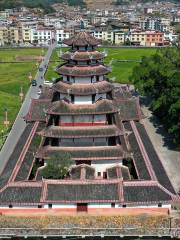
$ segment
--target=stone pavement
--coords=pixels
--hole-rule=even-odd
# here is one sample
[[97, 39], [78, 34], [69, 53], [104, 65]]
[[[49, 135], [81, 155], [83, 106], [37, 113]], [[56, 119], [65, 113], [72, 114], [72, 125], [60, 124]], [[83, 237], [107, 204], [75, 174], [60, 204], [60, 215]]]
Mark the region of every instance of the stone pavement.
[[142, 110], [146, 118], [144, 119], [143, 120], [145, 128], [156, 150], [169, 177], [176, 191], [180, 191], [180, 151], [176, 151], [173, 146], [172, 141], [169, 137], [167, 133], [163, 128], [159, 122], [158, 120], [146, 106], [142, 106]]

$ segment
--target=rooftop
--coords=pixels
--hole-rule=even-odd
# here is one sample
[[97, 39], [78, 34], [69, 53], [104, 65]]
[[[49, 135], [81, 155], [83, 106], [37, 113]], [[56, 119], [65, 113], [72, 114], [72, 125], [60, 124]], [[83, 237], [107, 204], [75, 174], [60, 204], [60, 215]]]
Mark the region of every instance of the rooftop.
[[92, 66], [75, 66], [65, 65], [61, 65], [57, 67], [56, 72], [59, 74], [67, 76], [85, 76], [83, 77], [98, 76], [108, 74], [110, 71], [107, 67], [102, 65]]
[[49, 114], [60, 115], [72, 115], [91, 114], [100, 114], [113, 113], [118, 111], [117, 107], [115, 106], [111, 100], [103, 99], [102, 99], [93, 104], [87, 104], [81, 105], [69, 103], [63, 100], [59, 101], [53, 102], [47, 110], [46, 112]]
[[119, 160], [125, 157], [125, 153], [122, 149], [121, 146], [99, 146], [79, 147], [60, 147], [46, 146], [48, 147], [43, 147], [38, 151], [37, 156], [39, 158], [43, 158], [47, 159], [51, 158], [54, 154], [58, 153], [60, 153], [58, 154], [67, 152], [71, 154], [72, 159], [76, 161], [81, 160], [98, 160], [98, 161], [107, 159], [108, 160], [112, 159]]
[[84, 128], [85, 127], [70, 127], [50, 126], [47, 128], [43, 129], [40, 133], [40, 135], [48, 137], [57, 138], [79, 138], [98, 137], [105, 137], [118, 136], [123, 133], [118, 129], [116, 125], [106, 125], [104, 126], [92, 126]]
[[63, 54], [61, 58], [62, 58], [62, 59], [67, 61], [68, 60], [83, 61], [94, 60], [102, 60], [100, 59], [104, 58], [104, 54], [100, 52], [96, 51], [89, 51], [85, 52], [79, 51], [75, 51], [77, 52], [67, 52]]
[[64, 44], [68, 45], [69, 46], [95, 46], [99, 45], [101, 41], [94, 37], [90, 34], [84, 31], [82, 31], [76, 34], [76, 35], [69, 39], [64, 40]]
[[100, 93], [106, 93], [112, 91], [114, 87], [113, 86], [112, 84], [106, 81], [100, 81], [96, 83], [86, 84], [72, 84], [66, 83], [62, 81], [60, 81], [53, 85], [53, 89], [58, 92], [63, 93], [77, 95], [90, 95]]

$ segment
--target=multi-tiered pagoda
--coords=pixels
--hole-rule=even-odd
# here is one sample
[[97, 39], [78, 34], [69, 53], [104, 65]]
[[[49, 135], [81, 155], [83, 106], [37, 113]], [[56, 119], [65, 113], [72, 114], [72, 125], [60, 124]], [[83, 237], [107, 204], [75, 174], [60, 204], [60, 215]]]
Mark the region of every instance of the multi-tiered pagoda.
[[[124, 207], [139, 207], [146, 206], [155, 208], [165, 206], [170, 208], [172, 202], [178, 199], [171, 183], [142, 122], [143, 117], [139, 102], [139, 98], [132, 95], [128, 87], [120, 86], [116, 87], [108, 80], [107, 75], [110, 69], [103, 64], [104, 53], [96, 51], [99, 41], [85, 31], [81, 31], [73, 37], [63, 42], [71, 48], [61, 56], [65, 63], [56, 68], [60, 76], [51, 86], [43, 85], [40, 99], [33, 99], [28, 113], [25, 117], [27, 125], [0, 178], [0, 205], [12, 207], [19, 205], [28, 207], [33, 206], [45, 208], [49, 207], [85, 211], [101, 208], [116, 208], [120, 210]], [[73, 162], [65, 179], [46, 179], [41, 175], [41, 171], [56, 154], [63, 155], [62, 153], [69, 153]], [[42, 137], [40, 142], [37, 133]]]
[[109, 73], [109, 69], [102, 62], [104, 55], [96, 50], [99, 41], [92, 36], [83, 31], [76, 36], [64, 42], [71, 47], [69, 52], [63, 54], [62, 57], [65, 63], [57, 67], [57, 71], [62, 77], [52, 86], [53, 92], [53, 100], [46, 112], [48, 120], [47, 127], [40, 132], [44, 139], [44, 143], [39, 152], [37, 157], [44, 159], [50, 157], [56, 152], [69, 152], [76, 165], [83, 164], [91, 165], [95, 171], [94, 177], [108, 178], [106, 169], [112, 165], [117, 164], [122, 165], [122, 161], [127, 155], [127, 151], [123, 148], [121, 140], [125, 141], [125, 131], [119, 119], [120, 110], [114, 100], [113, 86], [105, 76]]

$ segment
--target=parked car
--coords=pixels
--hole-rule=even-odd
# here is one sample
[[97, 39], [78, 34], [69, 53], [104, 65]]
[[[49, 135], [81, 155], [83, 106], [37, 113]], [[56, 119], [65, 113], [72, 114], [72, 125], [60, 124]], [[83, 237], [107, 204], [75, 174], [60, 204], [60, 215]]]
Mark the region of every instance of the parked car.
[[32, 80], [31, 83], [32, 86], [37, 86], [37, 81], [36, 80]]

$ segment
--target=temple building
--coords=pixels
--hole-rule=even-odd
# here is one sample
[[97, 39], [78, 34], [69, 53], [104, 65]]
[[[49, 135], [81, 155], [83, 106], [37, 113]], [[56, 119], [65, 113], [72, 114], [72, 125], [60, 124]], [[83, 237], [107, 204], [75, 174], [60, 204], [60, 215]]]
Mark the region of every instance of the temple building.
[[[28, 114], [24, 117], [27, 125], [0, 178], [0, 205], [4, 207], [33, 207], [70, 209], [74, 211], [85, 211], [89, 212], [93, 209], [114, 208], [118, 209], [132, 207], [150, 207], [155, 208], [162, 207], [171, 208], [171, 204], [178, 199], [177, 195], [169, 179], [158, 155], [143, 125], [143, 116], [139, 102], [139, 97], [134, 96], [127, 86], [116, 87], [107, 76], [111, 69], [103, 63], [104, 53], [97, 50], [100, 41], [82, 30], [73, 37], [63, 42], [70, 47], [69, 51], [62, 54], [63, 64], [59, 65], [56, 70], [59, 76], [51, 86], [44, 85], [39, 99], [33, 99]], [[41, 171], [53, 157], [67, 153], [71, 156], [72, 163], [68, 175], [63, 179], [47, 179], [42, 176]]]

